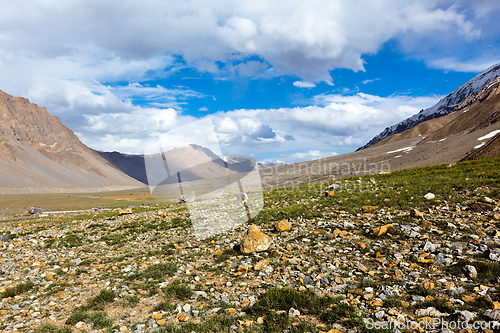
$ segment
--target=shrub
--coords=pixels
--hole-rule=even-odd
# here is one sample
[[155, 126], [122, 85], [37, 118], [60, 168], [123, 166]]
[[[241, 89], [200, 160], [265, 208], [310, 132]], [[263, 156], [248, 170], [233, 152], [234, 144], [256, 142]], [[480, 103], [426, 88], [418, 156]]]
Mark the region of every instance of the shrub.
[[58, 327], [52, 324], [45, 324], [36, 328], [34, 332], [37, 333], [71, 333], [71, 329], [70, 329], [66, 327]]
[[174, 282], [165, 288], [163, 288], [163, 290], [167, 296], [171, 296], [176, 298], [180, 300], [184, 300], [188, 298], [192, 295], [193, 295], [193, 291], [188, 287], [185, 285], [181, 284], [179, 280], [175, 280]]
[[0, 296], [0, 299], [11, 297], [13, 297], [29, 291], [35, 287], [34, 283], [30, 281], [26, 282], [18, 285], [14, 287], [7, 288]]
[[87, 305], [84, 307], [87, 309], [99, 310], [103, 310], [104, 308], [108, 303], [112, 303], [117, 296], [118, 296], [116, 292], [105, 289], [101, 290], [99, 294], [92, 298], [88, 300]]

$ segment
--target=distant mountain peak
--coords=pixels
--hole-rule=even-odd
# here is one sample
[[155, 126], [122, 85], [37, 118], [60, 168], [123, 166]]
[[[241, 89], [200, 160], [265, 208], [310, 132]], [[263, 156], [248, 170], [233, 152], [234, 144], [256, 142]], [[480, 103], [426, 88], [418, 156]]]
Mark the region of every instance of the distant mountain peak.
[[394, 134], [400, 133], [409, 129], [425, 121], [441, 117], [449, 114], [453, 112], [455, 108], [472, 96], [478, 93], [487, 85], [496, 79], [500, 74], [500, 63], [490, 67], [479, 74], [469, 81], [463, 84], [454, 91], [443, 98], [433, 106], [426, 109], [394, 125], [387, 127], [379, 134], [373, 138], [365, 145], [357, 149], [357, 151], [364, 149]]

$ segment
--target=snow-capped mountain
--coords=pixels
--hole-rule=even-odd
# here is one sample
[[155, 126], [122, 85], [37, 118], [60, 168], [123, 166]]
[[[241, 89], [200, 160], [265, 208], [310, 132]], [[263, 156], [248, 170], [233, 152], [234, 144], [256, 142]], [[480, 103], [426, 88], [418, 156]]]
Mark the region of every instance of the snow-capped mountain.
[[379, 134], [372, 139], [365, 145], [357, 149], [358, 150], [364, 149], [394, 134], [400, 133], [413, 127], [418, 124], [428, 120], [444, 116], [453, 112], [454, 108], [462, 103], [471, 96], [481, 91], [484, 86], [488, 84], [500, 75], [500, 63], [488, 68], [466, 83], [462, 85], [457, 89], [442, 99], [435, 105], [420, 112], [396, 124], [386, 128]]

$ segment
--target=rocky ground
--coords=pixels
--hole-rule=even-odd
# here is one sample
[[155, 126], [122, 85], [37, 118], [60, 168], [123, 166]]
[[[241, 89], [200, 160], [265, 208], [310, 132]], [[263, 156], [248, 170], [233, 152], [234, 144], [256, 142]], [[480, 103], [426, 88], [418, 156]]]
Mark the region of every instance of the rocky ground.
[[[247, 234], [249, 223], [212, 238], [198, 240], [191, 232], [187, 208], [182, 205], [155, 205], [130, 211], [100, 213], [73, 217], [54, 216], [40, 220], [0, 224], [0, 326], [4, 331], [47, 332], [85, 331], [90, 332], [273, 332], [374, 332], [378, 331], [465, 332], [493, 332], [500, 319], [500, 288], [497, 277], [500, 272], [500, 205], [487, 186], [462, 190], [453, 201], [437, 192], [435, 197], [421, 198], [426, 203], [412, 209], [403, 205], [391, 207], [379, 180], [364, 179], [365, 189], [373, 204], [360, 206], [355, 210], [346, 208], [349, 196], [333, 185], [327, 198], [323, 192], [328, 184], [308, 192], [265, 192], [266, 205], [261, 218], [250, 221], [257, 225]], [[402, 325], [395, 329], [395, 321]]]

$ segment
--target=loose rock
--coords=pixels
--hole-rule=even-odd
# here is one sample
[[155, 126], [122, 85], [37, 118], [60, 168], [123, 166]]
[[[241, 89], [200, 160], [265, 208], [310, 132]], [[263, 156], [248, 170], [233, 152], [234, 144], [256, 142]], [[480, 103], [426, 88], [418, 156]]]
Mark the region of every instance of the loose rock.
[[271, 244], [271, 237], [267, 236], [267, 235], [260, 231], [259, 227], [255, 225], [251, 225], [248, 230], [245, 236], [241, 239], [240, 244], [240, 250], [244, 253], [248, 253], [259, 252], [267, 250]]
[[428, 193], [425, 195], [424, 196], [425, 199], [430, 200], [431, 200], [435, 198], [435, 194], [428, 192], [430, 193]]
[[289, 231], [291, 228], [291, 224], [287, 221], [279, 221], [274, 224], [275, 229], [280, 232]]
[[466, 265], [465, 267], [464, 265], [464, 270], [469, 278], [476, 278], [477, 276], [477, 271], [475, 267], [471, 265]]

